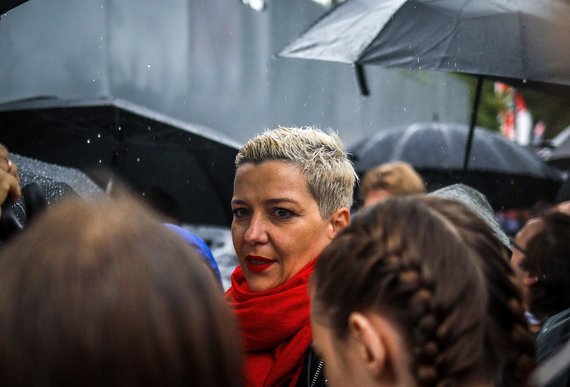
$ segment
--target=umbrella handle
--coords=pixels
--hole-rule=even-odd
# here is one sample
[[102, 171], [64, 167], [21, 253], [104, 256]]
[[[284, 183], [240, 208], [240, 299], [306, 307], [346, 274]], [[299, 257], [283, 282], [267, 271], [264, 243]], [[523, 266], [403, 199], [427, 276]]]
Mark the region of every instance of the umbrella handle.
[[[37, 183], [31, 183], [22, 188], [22, 194], [26, 216], [26, 225], [47, 207], [47, 201], [42, 193], [41, 189]], [[11, 199], [7, 199], [2, 206], [2, 212], [0, 218], [0, 240], [5, 241], [18, 232], [24, 229], [25, 225], [18, 219], [14, 210], [14, 203]]]
[[5, 241], [17, 232], [22, 230], [24, 226], [22, 224], [17, 217], [14, 211], [13, 206], [14, 202], [10, 199], [6, 199], [6, 200], [2, 206], [2, 212], [0, 218], [0, 240]]

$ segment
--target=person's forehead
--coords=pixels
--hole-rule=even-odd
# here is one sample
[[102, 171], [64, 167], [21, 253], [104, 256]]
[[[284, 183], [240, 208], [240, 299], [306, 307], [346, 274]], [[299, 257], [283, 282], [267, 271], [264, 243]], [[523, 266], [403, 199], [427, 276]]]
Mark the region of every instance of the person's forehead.
[[517, 234], [516, 237], [517, 242], [526, 242], [540, 230], [542, 226], [542, 220], [539, 218], [530, 218], [525, 224]]

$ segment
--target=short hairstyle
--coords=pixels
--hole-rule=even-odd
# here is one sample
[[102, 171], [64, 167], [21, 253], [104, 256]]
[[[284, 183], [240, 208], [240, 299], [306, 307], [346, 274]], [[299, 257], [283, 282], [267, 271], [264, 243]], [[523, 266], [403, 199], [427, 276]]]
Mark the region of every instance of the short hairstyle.
[[69, 200], [51, 208], [11, 241], [0, 254], [0, 385], [27, 386], [240, 386], [241, 350], [234, 317], [212, 272], [189, 245], [162, 224], [141, 205], [123, 196], [115, 200], [107, 198], [95, 201]]
[[547, 318], [570, 307], [570, 215], [556, 211], [549, 211], [541, 216], [542, 226], [538, 232], [528, 241], [525, 251], [525, 255], [520, 266], [531, 275], [536, 277], [536, 282], [530, 289], [529, 309], [536, 316], [540, 318]]
[[370, 170], [365, 173], [360, 186], [360, 197], [363, 201], [369, 193], [375, 190], [382, 189], [387, 191], [396, 196], [426, 193], [426, 188], [425, 183], [421, 177], [409, 163], [399, 161], [382, 164]]
[[411, 371], [419, 386], [448, 385], [460, 385], [486, 377], [480, 373], [483, 366], [485, 327], [488, 299], [484, 276], [471, 251], [463, 242], [461, 236], [450, 221], [413, 197], [395, 197], [363, 210], [354, 217], [350, 225], [339, 234], [325, 249], [318, 261], [311, 282], [313, 305], [317, 315], [325, 316], [334, 334], [343, 340], [348, 333], [348, 323], [351, 312], [376, 312], [393, 322], [399, 328], [411, 359]]
[[358, 178], [351, 162], [348, 158], [341, 140], [335, 133], [327, 133], [311, 127], [301, 128], [293, 128], [280, 127], [272, 130], [267, 130], [251, 139], [240, 149], [235, 162], [237, 168], [247, 163], [259, 163], [269, 160], [276, 160], [293, 163], [299, 166], [307, 181], [308, 189], [312, 196], [318, 204], [321, 216], [326, 219], [337, 210], [344, 207], [348, 208], [352, 207], [354, 186]]

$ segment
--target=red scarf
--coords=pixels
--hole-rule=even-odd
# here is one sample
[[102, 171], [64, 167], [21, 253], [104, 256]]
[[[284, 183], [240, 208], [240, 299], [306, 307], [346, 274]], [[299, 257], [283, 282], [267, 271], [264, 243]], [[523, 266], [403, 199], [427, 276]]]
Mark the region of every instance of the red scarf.
[[245, 383], [247, 387], [280, 386], [286, 384], [295, 385], [302, 370], [304, 357], [312, 341], [312, 333], [310, 325], [309, 314], [308, 280], [314, 269], [316, 260], [312, 260], [294, 276], [283, 284], [277, 287], [266, 291], [256, 292], [250, 290], [240, 267], [236, 268], [231, 277], [232, 287], [227, 291], [226, 295], [238, 318], [246, 351], [245, 368]]

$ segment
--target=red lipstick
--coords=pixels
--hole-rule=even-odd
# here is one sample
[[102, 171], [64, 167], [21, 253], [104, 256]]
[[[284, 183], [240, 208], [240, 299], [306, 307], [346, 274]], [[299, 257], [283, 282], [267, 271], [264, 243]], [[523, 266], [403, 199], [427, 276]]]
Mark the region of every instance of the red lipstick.
[[255, 256], [246, 256], [246, 264], [249, 271], [257, 273], [260, 273], [268, 269], [268, 268], [277, 261], [266, 258]]

